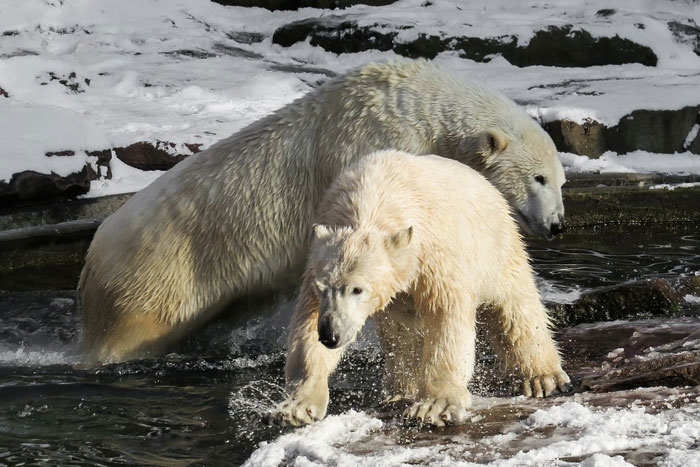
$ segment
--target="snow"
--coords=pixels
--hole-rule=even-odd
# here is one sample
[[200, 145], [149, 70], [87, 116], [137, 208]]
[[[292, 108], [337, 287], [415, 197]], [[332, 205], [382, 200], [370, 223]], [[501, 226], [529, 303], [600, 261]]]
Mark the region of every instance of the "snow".
[[700, 304], [700, 296], [690, 294], [686, 294], [684, 297], [684, 299], [687, 303], [694, 304]]
[[381, 428], [383, 424], [380, 420], [371, 417], [364, 413], [352, 410], [340, 416], [330, 416], [315, 424], [280, 437], [272, 443], [262, 442], [259, 449], [250, 456], [243, 466], [275, 467], [281, 464], [285, 458], [296, 457], [295, 465], [327, 465], [331, 464], [339, 466], [346, 465], [373, 465], [366, 462], [357, 463], [360, 459], [355, 456], [342, 454], [342, 448], [337, 446], [360, 440]]
[[[679, 394], [658, 394], [659, 407], [633, 402], [626, 407], [600, 407], [595, 405], [594, 396], [578, 395], [568, 399], [560, 398], [554, 401], [555, 405], [537, 410], [526, 418], [517, 422], [504, 433], [483, 437], [452, 436], [445, 434], [440, 442], [427, 446], [420, 443], [397, 443], [395, 438], [402, 439], [386, 423], [362, 412], [348, 411], [286, 434], [271, 442], [263, 442], [245, 463], [248, 467], [285, 465], [292, 458], [295, 465], [314, 466], [329, 465], [348, 466], [451, 465], [464, 467], [482, 465], [503, 467], [553, 465], [569, 465], [613, 467], [635, 465], [626, 461], [620, 454], [638, 450], [649, 452], [664, 451], [660, 465], [694, 465], [700, 458], [695, 446], [700, 434], [700, 398]], [[495, 403], [493, 399], [475, 397], [475, 409], [487, 409]], [[633, 398], [636, 392], [613, 393], [612, 397]], [[653, 389], [638, 390], [639, 397], [647, 399]], [[502, 456], [498, 453], [510, 449], [519, 449], [511, 456]], [[572, 458], [583, 459], [577, 464], [566, 463]], [[518, 403], [517, 398], [500, 403]], [[680, 400], [682, 404], [670, 404]]]
[[683, 147], [687, 149], [694, 142], [697, 137], [699, 132], [700, 132], [700, 124], [696, 122], [693, 126], [686, 137]]
[[560, 153], [560, 159], [566, 171], [574, 173], [588, 172], [599, 173], [657, 173], [680, 174], [700, 174], [700, 156], [689, 152], [672, 154], [657, 154], [644, 151], [635, 151], [621, 155], [608, 151], [596, 159], [569, 153]]
[[691, 188], [700, 186], [700, 182], [685, 182], [687, 183], [669, 184], [661, 184], [655, 185], [648, 187], [651, 189], [661, 189], [666, 190], [673, 191], [678, 188]]
[[[660, 60], [655, 68], [636, 64], [582, 68], [515, 67], [499, 56], [484, 64], [460, 58], [456, 52], [444, 52], [435, 59], [458, 74], [491, 84], [522, 104], [530, 114], [543, 121], [566, 118], [580, 122], [593, 118], [610, 126], [635, 109], [675, 109], [700, 104], [700, 58], [693, 53], [691, 41], [676, 39], [665, 24], [671, 21], [700, 23], [700, 4], [668, 0], [616, 6], [612, 17], [597, 17], [594, 12], [611, 6], [604, 0], [547, 2], [531, 1], [514, 4], [507, 0], [482, 2], [403, 0], [382, 8], [360, 5], [337, 12], [308, 9], [272, 12], [258, 8], [225, 7], [205, 0], [154, 0], [146, 3], [135, 0], [10, 0], [0, 3], [0, 86], [10, 97], [0, 97], [0, 138], [5, 148], [0, 154], [0, 181], [8, 181], [14, 173], [25, 170], [65, 175], [93, 162], [86, 152], [145, 141], [201, 144], [204, 148], [311, 90], [330, 73], [341, 73], [367, 62], [396, 57], [393, 52], [368, 51], [356, 54], [335, 55], [305, 42], [286, 48], [272, 44], [271, 35], [277, 28], [292, 21], [325, 14], [352, 14], [360, 25], [381, 24], [388, 30], [399, 31], [399, 40], [409, 40], [421, 33], [448, 36], [493, 37], [513, 34], [523, 44], [542, 28], [571, 24], [603, 37], [619, 35], [652, 48]], [[119, 179], [93, 183], [89, 196], [138, 190], [158, 176], [116, 167]], [[594, 170], [665, 171], [664, 162], [646, 162], [642, 165], [612, 154], [598, 161], [570, 163], [574, 166], [586, 165]], [[263, 41], [250, 44], [233, 40], [242, 33], [261, 34]], [[687, 167], [673, 170], [697, 172], [697, 161], [687, 152]], [[45, 152], [74, 151], [74, 156], [46, 157]], [[696, 124], [685, 140], [688, 148], [700, 129]]]

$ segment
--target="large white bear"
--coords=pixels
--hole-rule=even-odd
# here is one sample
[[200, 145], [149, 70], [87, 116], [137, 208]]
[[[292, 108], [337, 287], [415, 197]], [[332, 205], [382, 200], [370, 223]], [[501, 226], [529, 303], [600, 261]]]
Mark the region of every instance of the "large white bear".
[[352, 162], [374, 150], [394, 148], [418, 154], [440, 154], [477, 168], [503, 193], [526, 228], [547, 238], [564, 230], [561, 185], [566, 181], [551, 138], [511, 100], [492, 90], [454, 76], [425, 60], [369, 64], [334, 80], [202, 152], [183, 161], [134, 196], [100, 226], [89, 249], [79, 285], [83, 314], [83, 346], [92, 361], [113, 362], [161, 353], [183, 335], [212, 317], [232, 300], [253, 293], [264, 293], [298, 284], [311, 237], [310, 225], [322, 195], [337, 175]]
[[274, 421], [296, 425], [324, 417], [328, 401], [328, 379], [346, 346], [352, 342], [368, 317], [373, 316], [387, 361], [386, 388], [390, 399], [407, 398], [413, 401], [405, 417], [438, 425], [464, 422], [471, 398], [467, 386], [474, 370], [477, 308], [484, 306], [479, 325], [485, 327], [493, 349], [508, 367], [523, 378], [523, 393], [541, 397], [557, 390], [565, 390], [569, 382], [551, 333], [546, 309], [541, 302], [524, 246], [505, 199], [486, 179], [467, 166], [436, 156], [415, 156], [391, 150], [372, 154], [342, 173], [329, 189], [320, 206], [303, 283], [290, 328], [286, 372], [288, 398], [271, 414]]

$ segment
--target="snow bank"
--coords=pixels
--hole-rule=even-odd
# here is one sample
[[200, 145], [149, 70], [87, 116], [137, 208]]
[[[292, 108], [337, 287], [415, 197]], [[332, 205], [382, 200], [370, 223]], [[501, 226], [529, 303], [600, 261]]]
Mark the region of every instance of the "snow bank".
[[658, 173], [681, 174], [700, 174], [700, 155], [693, 154], [688, 152], [675, 154], [658, 154], [641, 151], [636, 151], [622, 155], [611, 152], [606, 152], [597, 159], [591, 159], [587, 157], [569, 153], [560, 153], [560, 159], [566, 171], [576, 173], [586, 172], [601, 173]]

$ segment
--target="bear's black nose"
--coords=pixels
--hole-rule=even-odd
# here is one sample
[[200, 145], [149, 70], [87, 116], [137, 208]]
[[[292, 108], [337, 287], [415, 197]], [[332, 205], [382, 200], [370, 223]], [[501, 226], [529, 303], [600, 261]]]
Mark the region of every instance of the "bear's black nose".
[[563, 220], [559, 223], [552, 223], [550, 226], [550, 233], [553, 237], [566, 231], [566, 225], [564, 221]]
[[337, 333], [333, 330], [328, 320], [325, 320], [320, 323], [318, 331], [319, 333], [319, 340], [322, 344], [328, 348], [333, 349], [338, 346], [339, 337]]

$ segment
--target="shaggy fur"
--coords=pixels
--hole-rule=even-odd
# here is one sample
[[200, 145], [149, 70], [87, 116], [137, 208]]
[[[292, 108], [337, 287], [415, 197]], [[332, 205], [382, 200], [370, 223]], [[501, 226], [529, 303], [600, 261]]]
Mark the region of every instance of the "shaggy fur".
[[492, 338], [492, 347], [507, 367], [523, 376], [523, 393], [542, 397], [569, 384], [551, 333], [547, 312], [541, 302], [520, 234], [502, 195], [481, 175], [460, 163], [436, 156], [417, 156], [387, 150], [367, 157], [341, 174], [328, 191], [321, 205], [303, 284], [291, 324], [286, 369], [288, 397], [271, 415], [276, 421], [297, 425], [324, 417], [328, 401], [328, 378], [347, 344], [351, 343], [367, 318], [373, 315], [387, 363], [385, 384], [389, 399], [408, 398], [415, 402], [404, 415], [437, 425], [464, 422], [471, 399], [467, 387], [474, 368], [476, 307], [487, 306], [480, 315]]
[[[496, 92], [456, 77], [426, 61], [396, 61], [383, 64], [371, 64], [334, 80], [202, 152], [183, 161], [134, 196], [100, 226], [89, 249], [79, 285], [84, 321], [83, 347], [92, 361], [111, 362], [149, 356], [165, 351], [169, 345], [219, 312], [226, 304], [249, 293], [264, 293], [298, 285], [311, 236], [309, 228], [322, 195], [340, 171], [362, 156], [379, 149], [396, 148], [418, 154], [435, 153], [464, 162], [483, 172], [505, 195], [528, 228], [548, 237], [551, 223], [563, 216], [560, 187], [565, 178], [554, 147], [546, 133], [510, 100]], [[543, 175], [549, 183], [544, 187], [534, 182], [535, 175]]]

